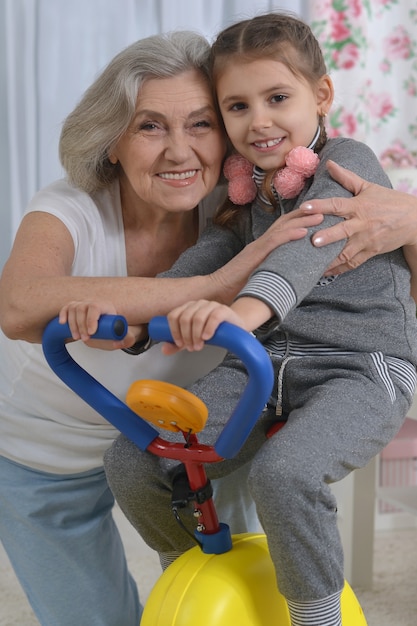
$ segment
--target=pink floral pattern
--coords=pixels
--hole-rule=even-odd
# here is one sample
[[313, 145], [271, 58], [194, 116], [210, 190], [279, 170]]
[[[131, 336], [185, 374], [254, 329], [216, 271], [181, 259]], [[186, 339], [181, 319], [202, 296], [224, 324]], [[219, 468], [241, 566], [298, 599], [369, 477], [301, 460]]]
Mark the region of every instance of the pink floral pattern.
[[417, 0], [311, 0], [310, 5], [310, 23], [323, 49], [328, 70], [335, 84], [335, 101], [327, 119], [328, 132], [331, 137], [348, 136], [366, 142], [379, 156], [401, 144], [408, 153], [417, 154]]

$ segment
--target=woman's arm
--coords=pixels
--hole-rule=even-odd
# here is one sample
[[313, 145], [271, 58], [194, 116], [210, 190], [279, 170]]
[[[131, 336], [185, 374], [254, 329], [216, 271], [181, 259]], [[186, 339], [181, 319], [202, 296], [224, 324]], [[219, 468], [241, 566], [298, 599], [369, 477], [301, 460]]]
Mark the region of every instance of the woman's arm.
[[70, 301], [105, 301], [113, 303], [118, 313], [125, 316], [131, 326], [147, 323], [152, 316], [166, 314], [173, 308], [189, 300], [203, 297], [227, 303], [231, 302], [246, 281], [250, 273], [272, 249], [288, 241], [305, 236], [307, 226], [321, 221], [322, 217], [318, 215], [283, 220], [280, 228], [268, 233], [248, 246], [222, 269], [209, 275], [174, 279], [131, 277], [84, 277], [70, 276], [74, 255], [74, 244], [69, 232], [61, 221], [48, 213], [34, 212], [25, 216], [18, 231], [10, 257], [4, 268], [0, 283], [0, 324], [6, 335], [13, 339], [22, 339], [33, 342], [40, 342], [45, 325]]
[[351, 199], [338, 197], [308, 201], [301, 208], [308, 212], [338, 215], [345, 218], [344, 221], [315, 235], [312, 240], [315, 246], [323, 246], [345, 238], [349, 239], [344, 249], [328, 269], [327, 274], [343, 273], [360, 265], [373, 256], [403, 247], [411, 269], [416, 275], [415, 282], [417, 282], [417, 272], [413, 271], [413, 264], [417, 269], [417, 198], [408, 194], [367, 182], [357, 175], [329, 160], [327, 165], [330, 175], [354, 195]]
[[148, 321], [152, 315], [161, 314], [184, 301], [193, 297], [193, 293], [210, 293], [211, 298], [220, 297], [221, 287], [209, 276], [180, 280], [163, 280], [156, 282], [155, 278], [129, 277], [98, 277], [70, 276], [74, 255], [74, 245], [70, 233], [61, 221], [48, 213], [34, 212], [24, 218], [18, 231], [10, 257], [5, 266], [0, 284], [0, 324], [6, 335], [13, 339], [23, 339], [33, 342], [40, 342], [43, 330], [48, 321], [57, 315], [62, 307], [70, 300], [100, 300], [114, 303], [119, 314], [125, 315], [129, 323], [133, 325]]

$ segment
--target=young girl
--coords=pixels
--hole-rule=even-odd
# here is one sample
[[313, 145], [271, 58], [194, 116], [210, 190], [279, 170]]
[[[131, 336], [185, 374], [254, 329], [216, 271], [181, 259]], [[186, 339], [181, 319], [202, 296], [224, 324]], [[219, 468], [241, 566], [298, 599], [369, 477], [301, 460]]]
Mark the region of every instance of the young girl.
[[[353, 271], [337, 277], [323, 278], [327, 266], [339, 253], [343, 243], [316, 249], [308, 237], [278, 247], [255, 271], [231, 307], [214, 302], [194, 301], [172, 311], [168, 318], [177, 347], [165, 348], [166, 354], [178, 349], [199, 350], [224, 319], [255, 333], [270, 354], [276, 375], [276, 390], [238, 457], [208, 466], [209, 477], [222, 476], [250, 460], [251, 464], [249, 484], [275, 565], [278, 587], [287, 600], [293, 626], [341, 626], [340, 597], [344, 582], [342, 549], [337, 527], [336, 502], [328, 485], [343, 478], [353, 469], [365, 466], [394, 436], [404, 420], [415, 390], [417, 357], [415, 305], [410, 297], [410, 273], [401, 250], [375, 257]], [[229, 138], [240, 157], [226, 163], [225, 176], [230, 179], [230, 201], [216, 218], [220, 226], [207, 232], [197, 245], [198, 255], [192, 249], [183, 255], [169, 275], [176, 276], [213, 271], [220, 250], [231, 255], [262, 232], [281, 214], [294, 210], [304, 200], [349, 194], [327, 175], [326, 160], [331, 159], [370, 181], [390, 186], [373, 152], [364, 145], [345, 138], [327, 140], [323, 121], [333, 101], [333, 88], [317, 41], [306, 24], [287, 15], [268, 14], [235, 24], [221, 32], [212, 48], [212, 73], [219, 106]], [[142, 452], [121, 436], [106, 455], [107, 476], [122, 509], [150, 546], [161, 554], [161, 562], [167, 563], [193, 544], [175, 521], [170, 510], [170, 477], [176, 464]], [[246, 384], [246, 372], [238, 360], [229, 354], [221, 365], [190, 388], [208, 405], [210, 418], [200, 438], [202, 442], [215, 442]], [[280, 419], [287, 422], [281, 431], [267, 439], [268, 429]], [[337, 219], [326, 217], [320, 229]]]

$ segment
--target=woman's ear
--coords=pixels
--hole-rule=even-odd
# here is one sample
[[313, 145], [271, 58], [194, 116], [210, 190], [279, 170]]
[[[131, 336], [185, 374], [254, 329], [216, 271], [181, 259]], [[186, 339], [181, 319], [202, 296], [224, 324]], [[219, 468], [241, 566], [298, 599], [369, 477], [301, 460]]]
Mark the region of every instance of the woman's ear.
[[318, 115], [322, 117], [326, 116], [332, 105], [334, 97], [334, 88], [333, 83], [329, 75], [325, 74], [320, 79], [317, 88], [317, 109]]
[[116, 165], [118, 161], [118, 160], [117, 156], [113, 153], [109, 153], [108, 156], [109, 161], [114, 165]]

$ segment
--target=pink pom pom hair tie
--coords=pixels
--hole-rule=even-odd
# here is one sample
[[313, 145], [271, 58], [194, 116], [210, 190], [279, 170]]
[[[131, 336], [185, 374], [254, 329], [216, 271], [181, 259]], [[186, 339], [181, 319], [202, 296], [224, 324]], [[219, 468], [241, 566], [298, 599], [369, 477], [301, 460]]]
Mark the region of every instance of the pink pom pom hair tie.
[[224, 175], [229, 182], [228, 187], [228, 196], [233, 203], [239, 205], [243, 205], [253, 201], [257, 193], [257, 188], [255, 182], [252, 177], [253, 166], [245, 157], [236, 154], [227, 158], [224, 164], [223, 171]]
[[[295, 198], [302, 191], [306, 180], [316, 172], [320, 160], [317, 154], [309, 147], [298, 146], [292, 149], [286, 156], [286, 165], [275, 173], [273, 180], [273, 185], [278, 194], [285, 199]], [[233, 204], [242, 205], [251, 202], [256, 198], [257, 188], [253, 176], [253, 166], [247, 159], [240, 155], [232, 155], [226, 159], [223, 170], [225, 177], [229, 181], [228, 190], [228, 195]]]
[[285, 199], [290, 199], [296, 197], [303, 189], [306, 180], [312, 176], [316, 171], [320, 160], [317, 154], [311, 148], [307, 148], [302, 146], [298, 146], [290, 151], [286, 157], [286, 166], [277, 171], [273, 179], [273, 184], [278, 194]]

